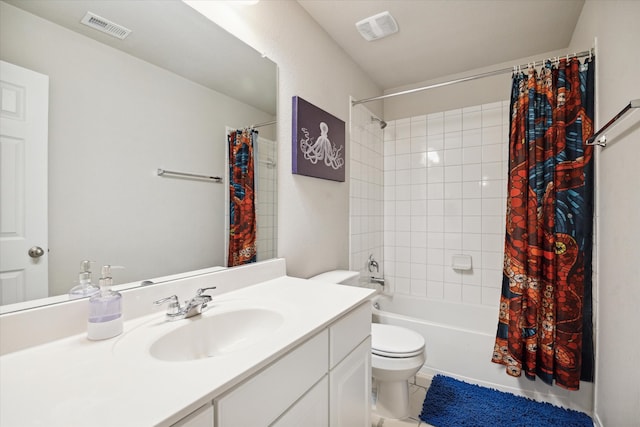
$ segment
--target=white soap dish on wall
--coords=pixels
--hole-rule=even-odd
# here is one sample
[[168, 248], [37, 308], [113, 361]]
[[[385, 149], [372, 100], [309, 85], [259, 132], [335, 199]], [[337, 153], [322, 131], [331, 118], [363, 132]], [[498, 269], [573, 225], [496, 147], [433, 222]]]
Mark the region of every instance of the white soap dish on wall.
[[472, 270], [472, 258], [470, 255], [460, 254], [452, 255], [451, 267], [455, 270]]

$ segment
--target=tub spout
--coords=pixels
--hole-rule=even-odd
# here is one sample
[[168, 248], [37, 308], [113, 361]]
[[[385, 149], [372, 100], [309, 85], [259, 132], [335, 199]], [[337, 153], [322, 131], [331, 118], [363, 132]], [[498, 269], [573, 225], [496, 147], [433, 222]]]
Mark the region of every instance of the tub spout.
[[382, 286], [386, 285], [385, 284], [384, 278], [377, 277], [371, 276], [370, 279], [371, 282], [379, 284]]

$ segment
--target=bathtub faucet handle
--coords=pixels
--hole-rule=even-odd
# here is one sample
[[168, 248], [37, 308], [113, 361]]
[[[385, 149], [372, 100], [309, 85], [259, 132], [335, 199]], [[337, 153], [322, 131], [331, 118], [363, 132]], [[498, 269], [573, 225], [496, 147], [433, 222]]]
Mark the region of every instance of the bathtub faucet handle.
[[368, 262], [368, 268], [369, 272], [373, 272], [374, 267], [375, 269], [375, 270], [378, 274], [379, 272], [379, 265], [377, 261], [373, 258], [373, 254], [370, 254]]

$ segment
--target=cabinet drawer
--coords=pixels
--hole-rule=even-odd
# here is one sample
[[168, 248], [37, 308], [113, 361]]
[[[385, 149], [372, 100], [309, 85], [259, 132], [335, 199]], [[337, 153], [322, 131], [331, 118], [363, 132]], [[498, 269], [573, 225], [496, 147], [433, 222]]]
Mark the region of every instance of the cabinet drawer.
[[215, 402], [216, 427], [253, 426], [266, 426], [270, 424], [327, 373], [328, 361], [328, 332], [324, 330], [268, 367], [222, 397]]
[[171, 427], [213, 427], [214, 423], [214, 414], [213, 407], [210, 403], [203, 406], [177, 422], [171, 425]]
[[371, 334], [371, 304], [367, 301], [351, 312], [331, 325], [329, 329], [330, 339], [330, 368], [334, 367], [367, 337]]
[[326, 376], [317, 384], [280, 418], [270, 427], [327, 427], [329, 423], [328, 418], [329, 414], [328, 412], [329, 402], [328, 377]]

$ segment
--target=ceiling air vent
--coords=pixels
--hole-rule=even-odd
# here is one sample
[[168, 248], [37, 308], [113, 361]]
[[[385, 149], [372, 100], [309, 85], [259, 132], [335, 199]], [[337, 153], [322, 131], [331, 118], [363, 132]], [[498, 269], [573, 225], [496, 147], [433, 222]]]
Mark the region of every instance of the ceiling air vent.
[[119, 39], [125, 39], [132, 31], [120, 25], [94, 14], [88, 11], [81, 21], [81, 23], [86, 25], [92, 28], [102, 32]]
[[398, 26], [395, 20], [389, 12], [385, 11], [357, 22], [356, 26], [361, 35], [368, 41], [376, 40], [398, 32]]

